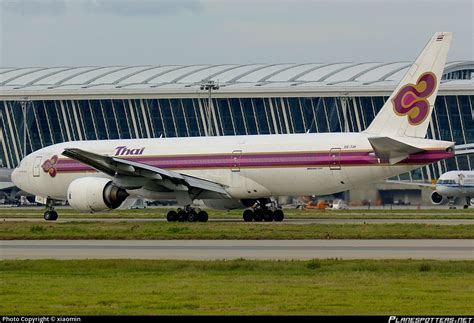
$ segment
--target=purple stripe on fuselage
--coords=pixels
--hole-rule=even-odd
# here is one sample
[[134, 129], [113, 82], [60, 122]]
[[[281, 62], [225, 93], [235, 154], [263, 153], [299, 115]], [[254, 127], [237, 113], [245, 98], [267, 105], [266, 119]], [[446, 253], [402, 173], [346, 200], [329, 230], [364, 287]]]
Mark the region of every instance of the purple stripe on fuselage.
[[[227, 155], [210, 155], [198, 156], [194, 155], [186, 156], [143, 156], [129, 159], [136, 162], [164, 169], [190, 169], [213, 168], [233, 168], [240, 167], [244, 168], [259, 167], [309, 167], [313, 166], [324, 167], [340, 163], [342, 166], [361, 165], [387, 164], [387, 160], [380, 160], [369, 152], [341, 152], [340, 155], [327, 153], [303, 153], [285, 154], [281, 153], [247, 154], [239, 156]], [[444, 151], [429, 151], [411, 155], [399, 164], [426, 164], [447, 158], [452, 157], [454, 153], [448, 153]], [[63, 159], [58, 161], [57, 168], [57, 172], [69, 172], [90, 171], [94, 169], [78, 161], [69, 159]]]

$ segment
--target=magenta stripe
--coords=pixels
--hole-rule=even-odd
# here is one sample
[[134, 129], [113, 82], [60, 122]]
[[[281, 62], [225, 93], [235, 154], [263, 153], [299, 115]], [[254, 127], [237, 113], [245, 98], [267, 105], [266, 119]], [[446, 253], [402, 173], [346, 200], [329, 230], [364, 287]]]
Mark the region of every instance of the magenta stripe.
[[[327, 167], [331, 164], [338, 164], [338, 156], [334, 157], [327, 153], [302, 153], [286, 154], [280, 153], [258, 154], [243, 154], [240, 159], [234, 160], [232, 155], [184, 156], [146, 156], [130, 159], [137, 162], [164, 169], [172, 168], [177, 169], [220, 168], [230, 168], [241, 167], [245, 168], [254, 167], [286, 167], [290, 166]], [[363, 165], [370, 165], [379, 164], [379, 159], [367, 152], [341, 152], [339, 159], [340, 166]], [[454, 154], [446, 152], [444, 151], [430, 151], [410, 155], [407, 159], [399, 164], [427, 164], [454, 156]], [[78, 161], [70, 159], [58, 160], [57, 172], [69, 172], [90, 171], [94, 169]], [[387, 160], [381, 160], [380, 163], [386, 164]]]

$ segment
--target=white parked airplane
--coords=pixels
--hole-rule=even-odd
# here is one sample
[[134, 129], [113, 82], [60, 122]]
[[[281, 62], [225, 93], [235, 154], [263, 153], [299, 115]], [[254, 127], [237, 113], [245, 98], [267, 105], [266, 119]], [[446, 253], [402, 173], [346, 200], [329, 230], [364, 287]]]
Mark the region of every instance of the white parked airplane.
[[178, 212], [170, 211], [167, 216], [168, 221], [207, 221], [207, 212], [193, 209], [193, 200], [201, 199], [208, 207], [230, 209], [245, 206], [250, 208], [243, 212], [244, 221], [283, 220], [283, 211], [269, 206], [269, 196], [325, 195], [347, 190], [360, 184], [381, 180], [454, 156], [454, 142], [424, 139], [439, 86], [452, 36], [450, 32], [438, 32], [433, 36], [368, 128], [360, 133], [333, 133], [174, 138], [86, 141], [61, 143], [40, 149], [24, 158], [12, 174], [12, 180], [18, 187], [37, 196], [37, 200], [46, 205], [45, 220], [54, 220], [58, 217], [54, 207], [54, 200], [67, 200], [72, 207], [83, 212], [94, 212], [117, 208], [129, 195], [152, 199], [176, 199], [183, 209]]
[[441, 175], [435, 185], [435, 191], [431, 195], [431, 200], [433, 204], [442, 204], [448, 201], [450, 208], [454, 208], [454, 198], [460, 197], [465, 199], [466, 203], [463, 208], [467, 208], [473, 203], [472, 199], [474, 199], [474, 171], [461, 171], [450, 171]]

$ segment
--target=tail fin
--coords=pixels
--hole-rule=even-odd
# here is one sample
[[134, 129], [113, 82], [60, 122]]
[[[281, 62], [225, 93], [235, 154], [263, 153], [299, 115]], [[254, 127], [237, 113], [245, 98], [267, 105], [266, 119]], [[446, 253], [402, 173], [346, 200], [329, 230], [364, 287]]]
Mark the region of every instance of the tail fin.
[[365, 131], [365, 133], [377, 135], [402, 137], [400, 136], [424, 138], [425, 137], [445, 64], [452, 37], [452, 33], [448, 32], [437, 32], [433, 36], [382, 108], [373, 121]]

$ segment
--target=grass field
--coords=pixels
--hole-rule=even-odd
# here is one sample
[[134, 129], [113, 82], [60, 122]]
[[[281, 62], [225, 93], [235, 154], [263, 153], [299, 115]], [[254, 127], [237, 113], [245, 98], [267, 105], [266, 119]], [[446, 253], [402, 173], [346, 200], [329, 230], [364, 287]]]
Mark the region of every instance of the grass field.
[[[474, 219], [474, 208], [465, 210], [463, 209], [450, 210], [446, 208], [428, 209], [372, 209], [328, 210], [309, 210], [285, 209], [285, 218], [351, 218], [355, 219], [359, 218], [370, 219], [391, 219], [391, 218], [404, 219]], [[152, 208], [133, 210], [115, 210], [91, 214], [85, 213], [80, 213], [68, 207], [61, 207], [57, 209], [60, 218], [165, 218], [167, 212], [171, 209], [163, 208]], [[42, 218], [44, 210], [39, 207], [34, 207], [30, 208], [0, 208], [0, 217], [8, 218], [23, 217]], [[236, 218], [241, 219], [243, 210], [222, 211], [214, 210], [207, 210], [210, 218]]]
[[6, 222], [0, 222], [0, 240], [21, 239], [428, 239], [474, 239], [474, 225], [442, 225], [420, 224], [292, 224], [270, 223], [218, 223], [214, 222], [202, 223], [134, 222], [59, 222], [55, 223], [41, 222]]
[[259, 261], [242, 260], [201, 262], [193, 261], [107, 260], [88, 260], [66, 261], [43, 260], [33, 261], [0, 261], [0, 312], [4, 315], [20, 315], [155, 314], [350, 314], [413, 315], [472, 315], [474, 300], [474, 261], [363, 260]]

